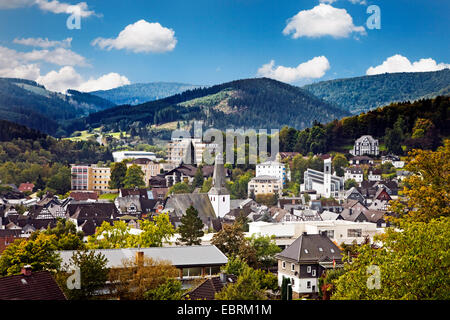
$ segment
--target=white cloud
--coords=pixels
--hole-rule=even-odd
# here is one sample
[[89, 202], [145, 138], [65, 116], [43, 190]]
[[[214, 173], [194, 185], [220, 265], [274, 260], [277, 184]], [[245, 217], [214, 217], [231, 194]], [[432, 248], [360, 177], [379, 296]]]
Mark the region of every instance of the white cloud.
[[71, 46], [71, 44], [72, 38], [67, 38], [61, 41], [52, 41], [47, 38], [43, 39], [44, 38], [25, 38], [19, 39], [17, 38], [13, 40], [14, 43], [23, 45], [28, 46], [39, 47], [44, 48], [59, 47], [63, 47], [67, 48]]
[[36, 4], [38, 5], [40, 9], [44, 11], [48, 11], [57, 14], [63, 13], [68, 14], [78, 13], [82, 17], [88, 17], [92, 15], [96, 15], [94, 11], [88, 9], [88, 6], [86, 2], [81, 2], [75, 5], [60, 2], [56, 0], [49, 1], [45, 0], [36, 0]]
[[45, 86], [49, 90], [65, 93], [67, 89], [73, 89], [85, 92], [100, 90], [106, 90], [129, 84], [131, 83], [127, 78], [116, 73], [110, 73], [102, 76], [96, 79], [92, 78], [86, 81], [72, 66], [64, 66], [58, 71], [51, 71], [43, 76], [39, 76], [35, 81]]
[[48, 90], [60, 92], [64, 92], [70, 88], [76, 88], [82, 84], [83, 80], [81, 76], [77, 73], [73, 67], [69, 66], [65, 66], [58, 71], [51, 71], [47, 73], [47, 74], [43, 76], [39, 76], [35, 81], [45, 86]]
[[330, 69], [330, 65], [328, 59], [324, 56], [318, 56], [306, 62], [300, 64], [296, 67], [275, 66], [275, 61], [271, 60], [269, 63], [264, 65], [258, 69], [258, 75], [270, 78], [289, 83], [295, 82], [302, 79], [314, 79], [323, 77], [326, 71]]
[[150, 23], [144, 20], [140, 20], [132, 24], [128, 25], [125, 29], [120, 32], [117, 38], [98, 38], [92, 41], [93, 46], [98, 45], [100, 48], [108, 50], [115, 49], [126, 49], [137, 53], [142, 52], [146, 53], [151, 52], [162, 52], [171, 51], [175, 48], [177, 41], [174, 35], [176, 33], [171, 29], [166, 28], [157, 23]]
[[4, 47], [0, 47], [0, 76], [3, 77], [21, 78], [35, 80], [39, 76], [40, 70], [39, 66], [36, 64], [29, 63], [20, 59], [17, 51]]
[[387, 73], [406, 72], [417, 72], [436, 71], [448, 68], [450, 68], [450, 64], [442, 63], [437, 63], [434, 59], [430, 58], [421, 59], [412, 63], [405, 57], [399, 54], [397, 54], [388, 58], [380, 65], [374, 67], [370, 67], [366, 72], [367, 75], [371, 75]]
[[35, 0], [0, 0], [0, 9], [11, 9], [20, 8], [32, 5], [35, 3]]
[[22, 53], [18, 53], [24, 61], [43, 61], [61, 66], [69, 65], [70, 66], [89, 66], [84, 57], [68, 49], [62, 48], [55, 48], [57, 49], [49, 50], [45, 49], [41, 50], [35, 50], [28, 52]]
[[121, 75], [117, 73], [110, 73], [100, 77], [96, 79], [92, 79], [92, 78], [85, 82], [80, 85], [77, 89], [78, 91], [88, 92], [100, 90], [107, 90], [115, 88], [121, 86], [131, 84], [127, 77]]
[[335, 38], [344, 38], [353, 33], [366, 34], [365, 28], [362, 26], [354, 26], [352, 18], [345, 9], [339, 9], [327, 4], [321, 3], [312, 9], [301, 11], [296, 15], [288, 20], [285, 28], [283, 31], [284, 36], [292, 34], [292, 38], [296, 39], [300, 37], [309, 37], [314, 38], [326, 36], [331, 36]]
[[62, 2], [55, 0], [47, 1], [49, 0], [0, 0], [0, 9], [13, 9], [25, 7], [33, 5], [37, 5], [41, 10], [51, 12], [57, 14], [69, 14], [78, 13], [82, 17], [88, 17], [92, 15], [100, 16], [91, 10], [90, 11], [86, 2], [81, 2], [74, 5]]
[[353, 4], [367, 5], [367, 1], [365, 0], [348, 0]]

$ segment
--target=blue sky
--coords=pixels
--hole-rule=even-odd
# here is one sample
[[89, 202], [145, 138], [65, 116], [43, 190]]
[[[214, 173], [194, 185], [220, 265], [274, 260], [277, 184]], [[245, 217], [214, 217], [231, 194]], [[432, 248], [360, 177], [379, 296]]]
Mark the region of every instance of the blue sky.
[[[164, 0], [121, 1], [113, 0], [87, 0], [80, 5], [84, 16], [81, 20], [81, 29], [67, 29], [66, 21], [79, 1], [63, 0], [0, 0], [0, 76], [17, 76], [35, 80], [56, 91], [64, 91], [68, 86], [87, 91], [94, 89], [106, 88], [128, 83], [167, 81], [211, 85], [243, 78], [267, 76], [296, 85], [331, 79], [351, 77], [385, 72], [438, 70], [449, 66], [450, 0], [322, 0], [272, 1], [262, 0], [198, 0], [192, 1]], [[366, 22], [370, 15], [365, 12], [370, 5], [378, 5], [381, 13], [381, 29], [368, 30]], [[122, 38], [117, 36], [128, 27]], [[318, 19], [319, 14], [325, 14], [322, 20]]]

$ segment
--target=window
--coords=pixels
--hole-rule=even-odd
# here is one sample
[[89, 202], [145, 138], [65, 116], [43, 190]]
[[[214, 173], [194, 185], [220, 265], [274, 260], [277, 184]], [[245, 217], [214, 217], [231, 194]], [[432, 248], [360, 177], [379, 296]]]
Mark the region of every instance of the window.
[[323, 249], [319, 247], [319, 251], [322, 252], [323, 252]]
[[311, 266], [307, 266], [307, 273], [311, 273]]
[[334, 230], [326, 230], [326, 234], [328, 238], [334, 238]]
[[291, 271], [295, 271], [295, 265], [293, 262], [291, 265]]
[[362, 229], [348, 229], [347, 232], [347, 236], [350, 237], [361, 237], [362, 235]]
[[304, 249], [305, 254], [306, 253], [309, 253], [307, 249]]
[[282, 261], [282, 268], [285, 269], [286, 267], [286, 262], [284, 261]]
[[314, 270], [316, 269], [312, 270], [312, 275], [313, 277], [316, 276], [316, 270]]
[[311, 288], [311, 282], [309, 281], [307, 281], [307, 288]]

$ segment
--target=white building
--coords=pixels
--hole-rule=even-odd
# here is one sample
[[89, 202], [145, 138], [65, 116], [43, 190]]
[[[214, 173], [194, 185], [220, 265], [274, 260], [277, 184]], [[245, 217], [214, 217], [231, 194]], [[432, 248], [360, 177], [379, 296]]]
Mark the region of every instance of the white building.
[[230, 195], [229, 191], [225, 188], [225, 174], [224, 161], [222, 153], [218, 153], [216, 157], [213, 176], [212, 187], [208, 193], [209, 198], [212, 206], [217, 217], [221, 218], [230, 212]]
[[290, 180], [290, 173], [285, 164], [277, 161], [268, 161], [256, 165], [256, 177], [263, 176], [272, 176], [277, 178], [281, 180], [283, 185], [285, 185], [286, 181]]
[[315, 190], [317, 194], [328, 198], [332, 197], [339, 198], [342, 191], [344, 191], [344, 178], [336, 176], [332, 172], [331, 158], [329, 158], [324, 160], [324, 172], [317, 171], [309, 168], [305, 171], [304, 176], [304, 183], [300, 187], [300, 192]]
[[195, 164], [199, 164], [203, 163], [203, 156], [205, 151], [208, 147], [213, 148], [218, 146], [215, 144], [210, 144], [203, 142], [201, 138], [183, 138], [172, 138], [171, 143], [170, 141], [167, 148], [168, 162], [178, 165], [182, 162], [189, 164], [194, 164], [194, 163], [187, 163], [185, 158], [191, 156], [187, 154], [190, 150], [192, 144], [194, 155]]
[[378, 156], [379, 152], [379, 145], [378, 140], [369, 135], [364, 135], [355, 141], [354, 146], [350, 153], [351, 154], [355, 156], [370, 155]]
[[325, 221], [298, 221], [278, 223], [261, 222], [263, 221], [249, 223], [249, 231], [247, 234], [249, 237], [253, 235], [271, 236], [275, 236], [276, 245], [285, 246], [290, 245], [292, 242], [305, 232], [309, 234], [321, 234], [321, 232], [326, 232], [328, 237], [333, 241], [339, 244], [343, 243], [351, 245], [354, 240], [359, 244], [364, 243], [366, 236], [372, 241], [374, 236], [384, 232], [384, 229], [377, 227], [376, 223], [366, 222], [356, 222], [344, 220], [329, 220]]
[[344, 180], [345, 181], [352, 179], [356, 181], [357, 183], [361, 183], [363, 181], [364, 177], [364, 173], [362, 168], [358, 166], [354, 166], [356, 167], [349, 167], [345, 169]]
[[382, 171], [378, 169], [369, 169], [368, 176], [368, 181], [381, 181], [382, 179]]
[[158, 160], [155, 153], [154, 152], [138, 151], [118, 151], [112, 153], [115, 162], [120, 162], [124, 160], [125, 159], [132, 159], [143, 158], [148, 159], [153, 161], [157, 161]]

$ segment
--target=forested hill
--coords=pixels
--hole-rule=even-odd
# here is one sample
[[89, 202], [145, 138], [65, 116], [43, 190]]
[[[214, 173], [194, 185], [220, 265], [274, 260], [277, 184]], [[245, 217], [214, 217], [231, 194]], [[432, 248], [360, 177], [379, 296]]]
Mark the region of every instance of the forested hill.
[[206, 126], [219, 129], [234, 128], [246, 128], [265, 129], [278, 128], [287, 125], [300, 129], [311, 126], [315, 121], [328, 122], [349, 115], [349, 113], [340, 109], [335, 106], [316, 97], [306, 90], [267, 78], [238, 80], [206, 88], [194, 89], [166, 98], [134, 106], [127, 105], [114, 107], [88, 116], [72, 123], [67, 127], [67, 132], [83, 129], [87, 126], [96, 127], [103, 125], [107, 128], [119, 124], [126, 127], [138, 121], [141, 125], [152, 124], [161, 124], [174, 121], [193, 120], [203, 120]]
[[0, 78], [0, 119], [15, 122], [26, 126], [50, 134], [57, 134], [61, 122], [67, 120], [84, 116], [90, 113], [114, 106], [114, 104], [104, 99], [88, 94], [82, 93], [75, 91], [69, 91], [68, 95], [49, 91], [42, 86], [33, 81], [21, 79], [5, 78]]
[[357, 114], [371, 110], [378, 107], [387, 105], [394, 102], [412, 101], [424, 98], [431, 98], [441, 95], [446, 95], [450, 94], [450, 69], [445, 69], [440, 71], [432, 72], [396, 73], [389, 73], [377, 75], [326, 81], [324, 81], [302, 87], [318, 97], [336, 104], [344, 110], [349, 111], [353, 114]]
[[118, 105], [125, 105], [123, 104], [135, 105], [168, 97], [191, 89], [200, 88], [200, 86], [182, 83], [162, 82], [153, 82], [151, 83], [141, 83], [126, 85], [116, 88], [108, 90], [103, 90], [90, 92], [90, 94], [109, 100]]
[[333, 151], [346, 152], [353, 147], [354, 141], [363, 135], [370, 135], [380, 140], [380, 144], [384, 144], [383, 151], [401, 155], [414, 148], [423, 149], [435, 149], [441, 144], [443, 139], [450, 137], [450, 96], [439, 96], [434, 99], [423, 99], [413, 102], [396, 103], [364, 113], [334, 121], [327, 124], [317, 124], [302, 131], [286, 127], [280, 131], [280, 151], [295, 151], [305, 155], [311, 152], [316, 153], [325, 153]]

